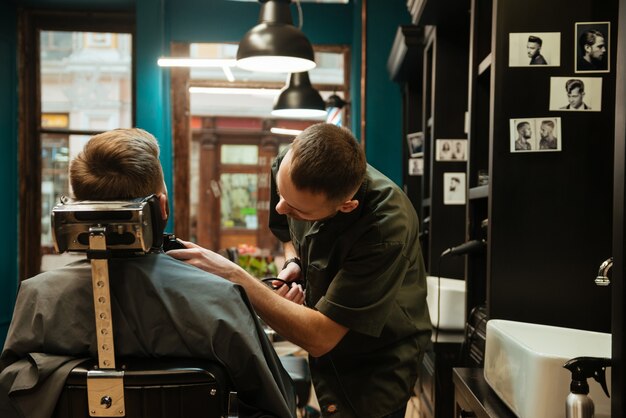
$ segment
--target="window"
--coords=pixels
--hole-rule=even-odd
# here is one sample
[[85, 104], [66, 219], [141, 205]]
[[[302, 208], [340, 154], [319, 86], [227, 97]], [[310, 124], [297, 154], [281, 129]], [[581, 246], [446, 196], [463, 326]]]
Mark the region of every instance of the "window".
[[62, 20], [55, 12], [29, 12], [21, 22], [22, 40], [20, 45], [21, 61], [36, 63], [21, 74], [20, 83], [23, 91], [27, 93], [20, 110], [23, 116], [20, 129], [21, 188], [30, 192], [22, 195], [20, 205], [25, 209], [20, 215], [20, 277], [25, 278], [65, 263], [74, 256], [68, 254], [58, 255], [54, 253], [50, 216], [51, 211], [63, 195], [71, 195], [68, 170], [71, 159], [79, 153], [88, 139], [93, 135], [109, 129], [133, 126], [132, 21], [127, 15], [97, 14], [83, 15], [79, 13], [64, 15]]

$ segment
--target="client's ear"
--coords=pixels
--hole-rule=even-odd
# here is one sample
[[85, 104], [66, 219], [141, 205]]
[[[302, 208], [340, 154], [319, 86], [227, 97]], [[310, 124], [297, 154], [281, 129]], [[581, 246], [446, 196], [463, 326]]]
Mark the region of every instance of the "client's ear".
[[165, 222], [168, 218], [169, 212], [167, 193], [162, 193], [158, 195], [160, 210], [161, 210], [162, 218]]

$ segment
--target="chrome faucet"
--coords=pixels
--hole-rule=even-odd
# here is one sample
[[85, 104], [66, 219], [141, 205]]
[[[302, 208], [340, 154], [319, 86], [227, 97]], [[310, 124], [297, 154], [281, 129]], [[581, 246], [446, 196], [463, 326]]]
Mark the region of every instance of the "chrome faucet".
[[597, 276], [595, 280], [595, 284], [599, 286], [607, 286], [610, 284], [610, 280], [607, 275], [613, 264], [613, 257], [610, 257], [601, 264], [599, 268]]

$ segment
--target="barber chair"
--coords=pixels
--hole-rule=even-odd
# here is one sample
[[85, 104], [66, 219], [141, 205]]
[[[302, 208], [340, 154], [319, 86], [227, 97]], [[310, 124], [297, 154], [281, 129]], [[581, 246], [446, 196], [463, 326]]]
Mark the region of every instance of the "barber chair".
[[163, 225], [159, 206], [155, 195], [147, 198], [130, 201], [110, 201], [102, 202], [88, 201], [74, 202], [66, 199], [52, 210], [52, 221], [55, 249], [60, 253], [67, 251], [83, 251], [91, 261], [98, 353], [98, 359], [87, 361], [71, 370], [55, 410], [54, 417], [63, 418], [102, 417], [159, 418], [197, 418], [237, 417], [236, 393], [231, 391], [232, 387], [225, 370], [220, 365], [207, 360], [185, 359], [116, 359], [114, 355], [113, 327], [109, 294], [108, 259], [121, 253], [146, 254], [152, 247], [161, 247]]
[[[223, 369], [214, 362], [189, 359], [136, 359], [123, 359], [118, 361], [124, 373], [124, 400], [126, 417], [157, 418], [208, 418], [225, 416], [223, 411], [229, 411], [229, 393], [225, 390], [223, 382], [228, 381]], [[87, 387], [88, 372], [96, 368], [95, 361], [89, 360], [73, 369], [67, 379], [52, 418], [83, 418], [88, 416], [89, 409]], [[235, 401], [228, 416], [236, 416]]]

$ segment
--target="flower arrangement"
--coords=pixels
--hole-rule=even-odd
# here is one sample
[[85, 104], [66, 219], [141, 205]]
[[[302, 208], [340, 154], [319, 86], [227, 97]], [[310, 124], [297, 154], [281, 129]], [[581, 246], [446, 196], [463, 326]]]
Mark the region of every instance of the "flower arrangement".
[[237, 247], [238, 253], [238, 264], [252, 275], [258, 278], [274, 277], [277, 275], [278, 271], [277, 267], [272, 256], [261, 254], [263, 253], [258, 247], [245, 244], [241, 244]]

